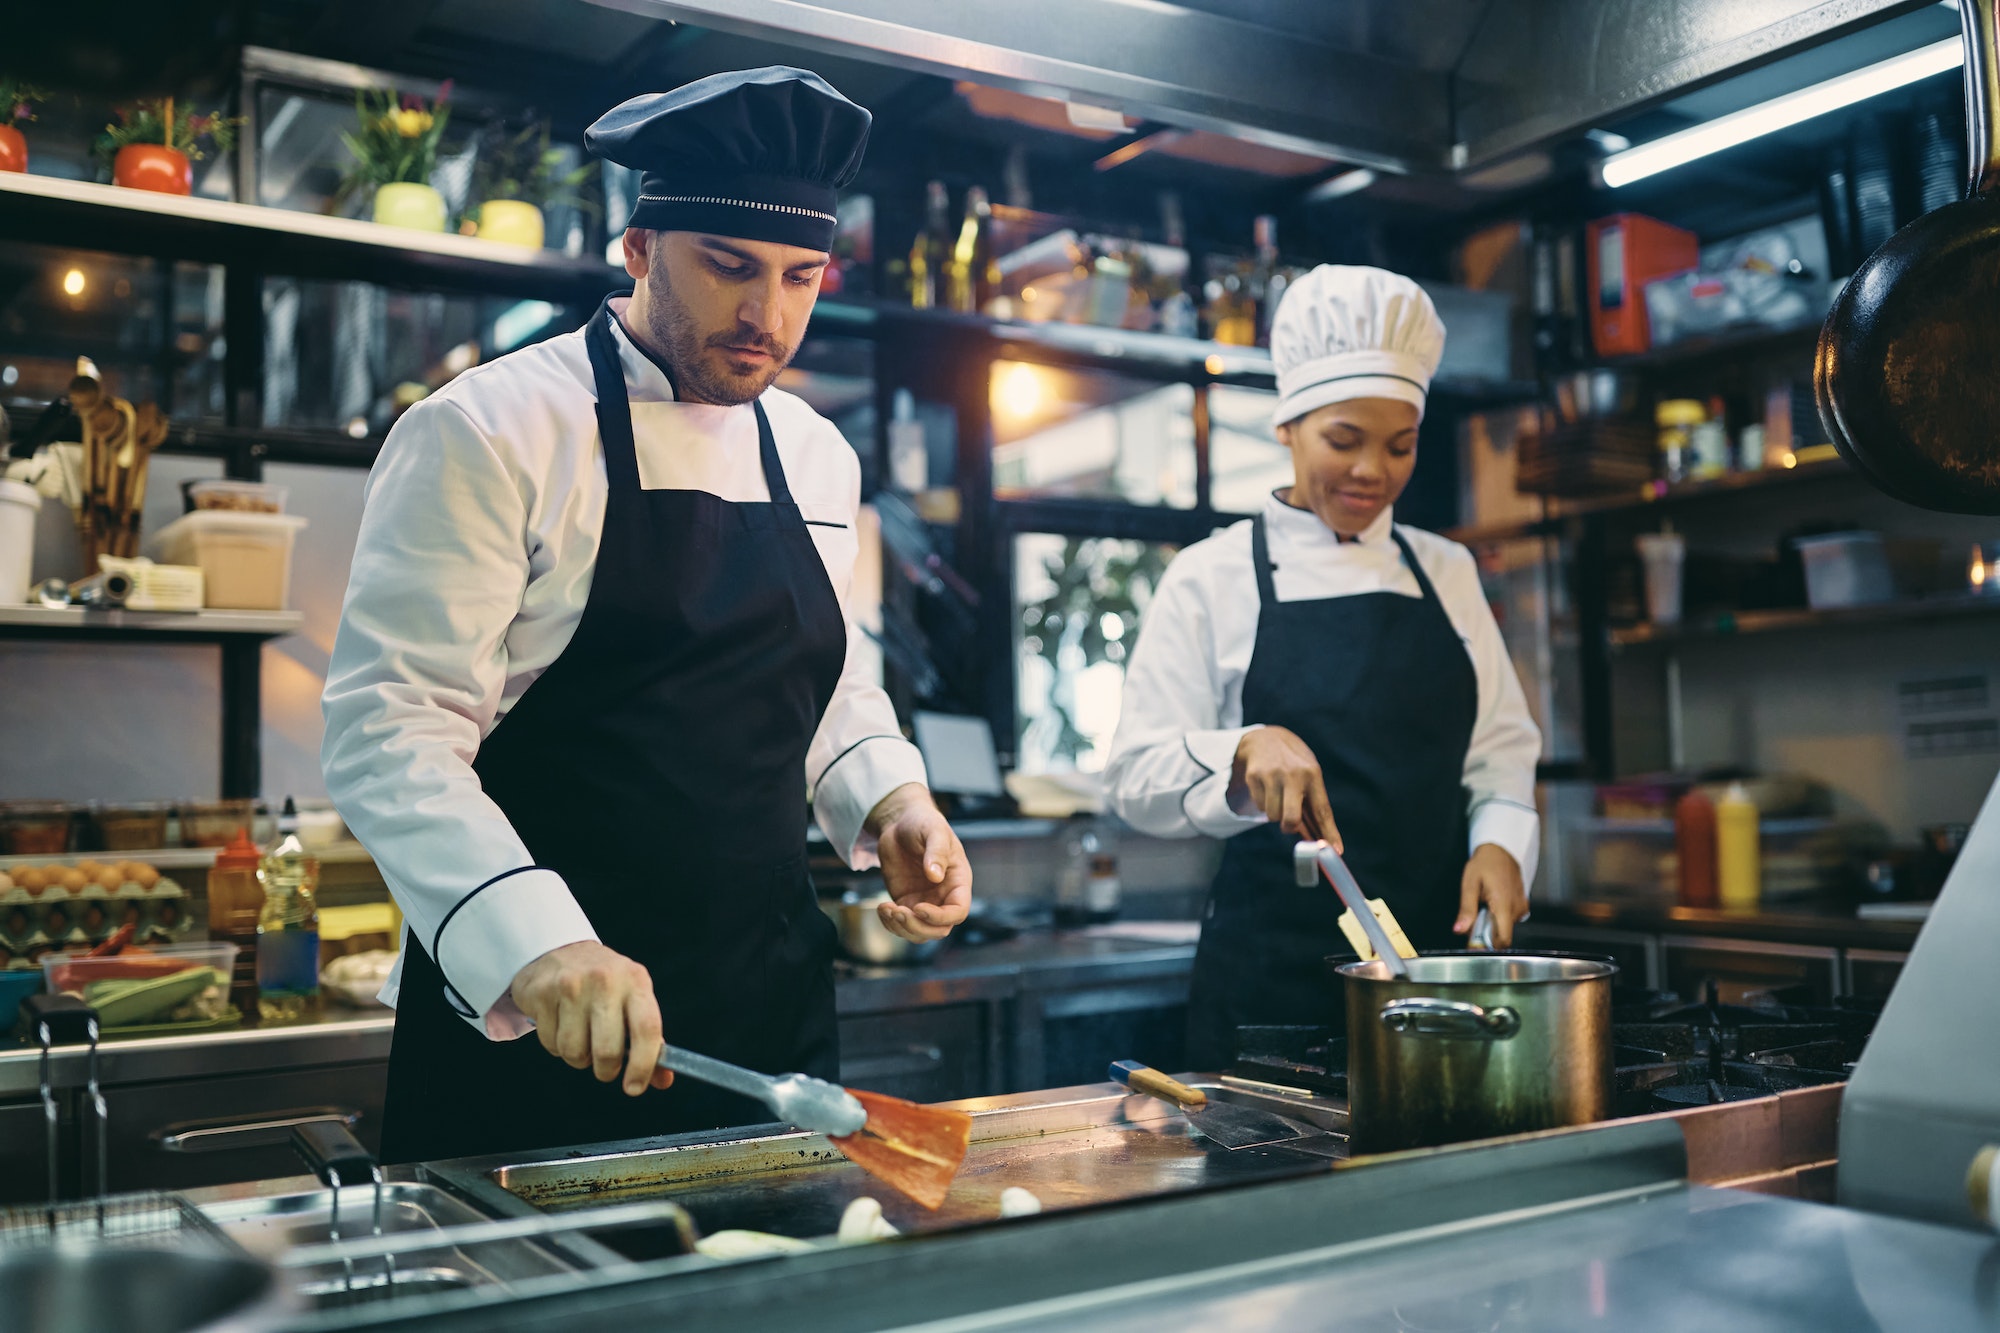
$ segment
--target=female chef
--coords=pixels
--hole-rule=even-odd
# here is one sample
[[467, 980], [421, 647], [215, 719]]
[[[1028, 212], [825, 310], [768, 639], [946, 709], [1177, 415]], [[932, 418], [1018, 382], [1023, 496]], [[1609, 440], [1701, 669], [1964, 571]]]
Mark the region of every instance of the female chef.
[[1297, 838], [1323, 837], [1340, 849], [1366, 894], [1386, 901], [1417, 948], [1449, 947], [1486, 906], [1502, 946], [1523, 914], [1539, 842], [1533, 780], [1541, 743], [1468, 550], [1444, 537], [1395, 524], [1393, 506], [1412, 475], [1425, 399], [1446, 332], [1429, 298], [1414, 281], [1376, 268], [1321, 266], [1286, 291], [1270, 339], [1278, 379], [1277, 436], [1292, 454], [1293, 482], [1265, 499], [1260, 513], [1187, 548], [1174, 560], [1145, 616], [1105, 777], [1113, 809], [1137, 829], [1163, 837], [1206, 835], [1227, 840], [1204, 916], [1190, 1003], [1189, 1068], [1226, 1065], [1238, 1025], [1324, 1025], [1340, 1010], [1323, 958], [1348, 949], [1336, 924], [1343, 908], [1329, 886], [1296, 887], [1291, 854]]

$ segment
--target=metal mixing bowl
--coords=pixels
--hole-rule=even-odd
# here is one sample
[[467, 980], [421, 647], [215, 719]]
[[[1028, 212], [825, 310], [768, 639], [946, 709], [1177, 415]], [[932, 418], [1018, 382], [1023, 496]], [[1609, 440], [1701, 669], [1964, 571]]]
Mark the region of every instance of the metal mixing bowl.
[[849, 889], [837, 898], [821, 896], [820, 906], [836, 925], [841, 949], [847, 957], [857, 962], [881, 965], [914, 965], [929, 961], [944, 947], [944, 939], [915, 943], [895, 935], [882, 924], [877, 911], [879, 905], [890, 900], [886, 890], [877, 886], [872, 888]]

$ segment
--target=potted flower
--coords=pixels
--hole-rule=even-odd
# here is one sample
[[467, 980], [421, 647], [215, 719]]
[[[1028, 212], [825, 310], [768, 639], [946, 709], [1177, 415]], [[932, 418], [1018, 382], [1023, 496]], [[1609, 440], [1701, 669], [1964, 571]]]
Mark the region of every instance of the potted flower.
[[194, 113], [171, 98], [141, 100], [128, 107], [116, 108], [114, 121], [106, 126], [95, 147], [100, 157], [110, 158], [114, 185], [186, 196], [192, 193], [192, 162], [205, 159], [204, 143], [215, 150], [226, 152], [235, 145], [235, 131], [243, 118]]
[[565, 205], [594, 212], [597, 204], [582, 191], [596, 172], [594, 161], [566, 168], [566, 152], [552, 144], [551, 128], [545, 120], [511, 135], [499, 134], [481, 148], [472, 193], [475, 202], [460, 225], [463, 232], [498, 242], [541, 248], [544, 242], [544, 209]]
[[26, 140], [19, 127], [20, 123], [34, 121], [34, 106], [48, 97], [47, 92], [24, 81], [0, 74], [0, 171], [26, 172], [28, 157]]
[[374, 186], [373, 217], [377, 223], [440, 232], [446, 229], [446, 209], [442, 196], [428, 183], [436, 164], [439, 143], [449, 116], [449, 80], [428, 105], [418, 97], [381, 90], [357, 93], [356, 107], [359, 131], [341, 135], [356, 164], [342, 185], [343, 196]]

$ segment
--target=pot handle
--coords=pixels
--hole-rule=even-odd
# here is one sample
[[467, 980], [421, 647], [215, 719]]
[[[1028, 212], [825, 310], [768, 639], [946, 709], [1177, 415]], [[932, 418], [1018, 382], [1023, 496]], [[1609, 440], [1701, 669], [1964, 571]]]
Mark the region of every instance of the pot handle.
[[1391, 1031], [1427, 1035], [1482, 1037], [1492, 1039], [1507, 1039], [1520, 1030], [1520, 1017], [1513, 1008], [1502, 1006], [1487, 1008], [1471, 1003], [1422, 997], [1396, 1000], [1384, 1006], [1379, 1015], [1381, 1023]]

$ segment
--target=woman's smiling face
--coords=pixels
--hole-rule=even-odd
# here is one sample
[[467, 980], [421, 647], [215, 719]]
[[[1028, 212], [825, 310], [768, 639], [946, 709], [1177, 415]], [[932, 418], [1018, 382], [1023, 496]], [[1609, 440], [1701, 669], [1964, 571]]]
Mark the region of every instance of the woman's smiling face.
[[1329, 404], [1277, 428], [1279, 438], [1292, 452], [1295, 480], [1286, 499], [1293, 506], [1309, 509], [1339, 536], [1357, 536], [1399, 498], [1414, 470], [1421, 409], [1407, 402], [1388, 398], [1360, 398]]

